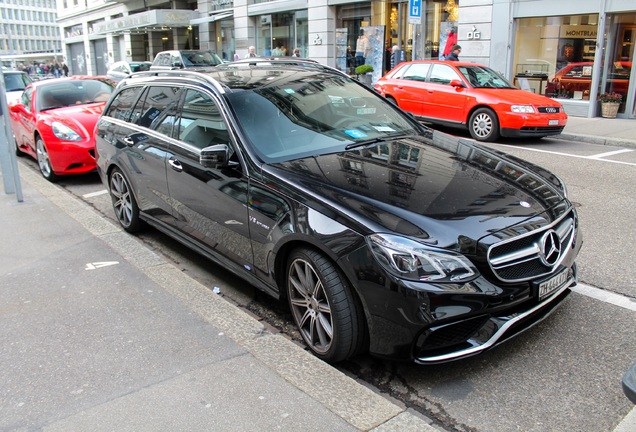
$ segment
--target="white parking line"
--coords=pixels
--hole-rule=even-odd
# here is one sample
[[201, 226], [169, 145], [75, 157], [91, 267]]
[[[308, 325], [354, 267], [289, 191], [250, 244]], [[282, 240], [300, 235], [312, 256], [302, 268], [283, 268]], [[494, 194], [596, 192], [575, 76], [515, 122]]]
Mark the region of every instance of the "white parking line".
[[108, 192], [106, 189], [95, 192], [86, 194], [83, 195], [83, 198], [91, 198], [97, 196], [104, 195], [102, 194], [107, 194]]
[[[519, 146], [514, 145], [498, 144], [498, 146], [531, 151], [537, 152], [557, 155], [569, 157], [585, 159], [590, 160], [595, 160], [605, 162], [627, 165], [632, 166], [636, 166], [636, 163], [627, 162], [602, 159], [597, 158], [602, 155], [592, 156], [587, 156], [575, 155], [566, 153], [550, 151]], [[631, 151], [630, 149], [626, 151]]]
[[636, 311], [636, 301], [627, 297], [607, 291], [596, 288], [585, 284], [580, 283], [572, 289], [572, 291], [608, 303], [633, 311]]
[[589, 158], [594, 159], [598, 159], [623, 153], [635, 151], [631, 149], [623, 149], [621, 150], [613, 151], [591, 156], [588, 156]]

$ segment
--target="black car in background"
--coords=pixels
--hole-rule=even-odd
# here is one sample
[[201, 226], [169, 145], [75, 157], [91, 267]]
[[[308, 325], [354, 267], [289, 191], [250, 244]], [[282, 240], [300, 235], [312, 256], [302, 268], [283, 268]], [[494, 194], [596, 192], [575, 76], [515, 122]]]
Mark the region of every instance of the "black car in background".
[[269, 60], [223, 65], [197, 72], [143, 73], [122, 81], [96, 127], [98, 170], [110, 193], [117, 218], [125, 230], [132, 233], [148, 223], [218, 263], [274, 297], [286, 299], [307, 346], [321, 359], [335, 363], [367, 350], [376, 356], [409, 360], [423, 364], [441, 363], [481, 353], [542, 320], [567, 297], [577, 278], [575, 260], [582, 243], [577, 214], [560, 179], [544, 169], [465, 140], [430, 130], [371, 90], [334, 69], [312, 63]]

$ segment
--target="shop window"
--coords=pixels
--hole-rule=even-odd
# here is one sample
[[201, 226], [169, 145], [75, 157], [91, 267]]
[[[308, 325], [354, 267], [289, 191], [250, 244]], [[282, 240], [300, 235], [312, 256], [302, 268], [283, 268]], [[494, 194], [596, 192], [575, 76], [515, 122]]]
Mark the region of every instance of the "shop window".
[[519, 87], [523, 84], [530, 86], [527, 90], [551, 97], [581, 100], [588, 100], [590, 96], [598, 30], [598, 14], [573, 16], [530, 18], [518, 20], [515, 51], [514, 83]]

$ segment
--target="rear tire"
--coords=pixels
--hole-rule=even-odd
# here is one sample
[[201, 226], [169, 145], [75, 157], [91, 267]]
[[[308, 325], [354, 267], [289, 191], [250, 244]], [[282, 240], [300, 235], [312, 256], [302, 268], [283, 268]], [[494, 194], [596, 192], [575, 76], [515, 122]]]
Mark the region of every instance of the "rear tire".
[[470, 117], [468, 126], [471, 137], [477, 141], [492, 142], [498, 139], [500, 134], [499, 129], [499, 124], [498, 119], [494, 111], [489, 108], [478, 108]]
[[128, 232], [133, 233], [139, 231], [142, 227], [142, 222], [139, 216], [139, 209], [132, 191], [128, 180], [120, 169], [116, 168], [111, 173], [109, 177], [109, 190], [115, 215], [122, 228]]
[[330, 260], [317, 251], [302, 247], [291, 254], [288, 260], [286, 285], [288, 300], [294, 320], [306, 344], [315, 355], [325, 361], [332, 363], [343, 361], [359, 353], [364, 346], [365, 338], [364, 316], [361, 304], [354, 295], [346, 280]]

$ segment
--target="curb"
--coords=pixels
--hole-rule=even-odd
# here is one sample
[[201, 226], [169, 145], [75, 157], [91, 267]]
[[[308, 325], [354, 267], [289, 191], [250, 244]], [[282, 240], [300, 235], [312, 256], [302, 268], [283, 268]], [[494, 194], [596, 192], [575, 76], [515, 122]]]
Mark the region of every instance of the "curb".
[[288, 383], [303, 392], [356, 429], [363, 431], [405, 431], [440, 432], [438, 428], [431, 425], [431, 420], [392, 401], [388, 397], [365, 386], [319, 359], [279, 333], [272, 334], [265, 325], [236, 305], [213, 292], [207, 287], [188, 276], [155, 252], [149, 249], [135, 237], [123, 231], [120, 227], [104, 217], [86, 203], [28, 169], [22, 169], [21, 178], [85, 229], [115, 251], [145, 276], [182, 302], [202, 319], [222, 332], [235, 343], [248, 351], [266, 367], [272, 370]]
[[577, 134], [569, 133], [563, 133], [559, 135], [555, 135], [554, 138], [570, 141], [574, 141], [586, 143], [619, 147], [636, 148], [636, 140], [630, 140], [630, 139], [606, 137], [601, 136]]

